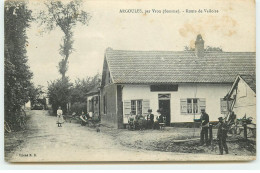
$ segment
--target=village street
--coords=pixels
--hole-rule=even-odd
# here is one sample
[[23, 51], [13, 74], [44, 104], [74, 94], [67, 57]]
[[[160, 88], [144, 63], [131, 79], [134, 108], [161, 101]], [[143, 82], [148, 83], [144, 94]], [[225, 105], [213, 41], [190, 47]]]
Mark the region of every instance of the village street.
[[[67, 123], [63, 124], [63, 127], [58, 128], [56, 124], [56, 117], [50, 116], [47, 111], [37, 110], [39, 111], [31, 111], [27, 113], [30, 117], [28, 122], [27, 133], [20, 134], [15, 132], [7, 134], [6, 133], [5, 144], [7, 148], [9, 145], [9, 150], [6, 154], [6, 160], [12, 160], [12, 162], [47, 162], [58, 161], [62, 162], [71, 161], [137, 161], [175, 161], [208, 160], [206, 161], [215, 160], [237, 160], [244, 159], [246, 157], [251, 160], [255, 157], [254, 156], [236, 156], [232, 154], [223, 156], [216, 154], [210, 154], [204, 153], [198, 154], [170, 152], [150, 151], [138, 148], [128, 147], [126, 145], [122, 145], [118, 137], [114, 134], [106, 133], [103, 128], [99, 133], [93, 128], [85, 127], [75, 123]], [[10, 145], [16, 141], [20, 141], [20, 144], [10, 149]], [[124, 129], [121, 132], [131, 132]], [[135, 133], [141, 133], [139, 132], [132, 132]]]

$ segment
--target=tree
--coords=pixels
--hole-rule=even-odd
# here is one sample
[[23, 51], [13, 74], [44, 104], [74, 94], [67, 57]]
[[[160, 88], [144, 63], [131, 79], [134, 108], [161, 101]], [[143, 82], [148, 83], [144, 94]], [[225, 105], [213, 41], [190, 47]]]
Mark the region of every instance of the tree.
[[87, 93], [94, 88], [100, 86], [101, 81], [101, 77], [100, 74], [96, 74], [95, 76], [91, 77], [87, 77], [83, 79], [77, 79], [75, 82], [75, 84], [71, 91], [71, 111], [77, 113], [78, 115], [82, 111], [86, 112], [87, 110]]
[[62, 109], [66, 114], [66, 107], [67, 103], [69, 103], [71, 95], [71, 89], [73, 85], [74, 84], [70, 83], [68, 78], [66, 76], [66, 78], [62, 80], [60, 79], [54, 80], [56, 81], [50, 81], [52, 82], [48, 83], [48, 95], [50, 104], [52, 104], [52, 109], [56, 114], [55, 110], [56, 111], [60, 105]]
[[78, 102], [82, 103], [86, 102], [86, 95], [89, 91], [95, 87], [100, 85], [101, 81], [101, 77], [100, 74], [96, 74], [95, 76], [91, 77], [87, 77], [83, 79], [77, 79], [73, 88], [72, 87], [71, 102], [72, 104]]
[[31, 11], [27, 7], [25, 1], [5, 1], [4, 14], [4, 43], [5, 47], [4, 52], [4, 71], [5, 69], [4, 79], [5, 83], [4, 93], [5, 101], [4, 99], [5, 115], [5, 119], [9, 121], [9, 122], [15, 119], [15, 112], [19, 110], [25, 103], [29, 101], [30, 87], [31, 89], [32, 84], [31, 80], [33, 75], [29, 68], [27, 63], [28, 59], [26, 54], [27, 38], [26, 33], [26, 29], [30, 27], [30, 23], [33, 19], [31, 15]]
[[82, 3], [80, 0], [74, 0], [70, 2], [66, 4], [65, 4], [60, 1], [50, 1], [45, 3], [45, 4], [47, 8], [47, 12], [43, 11], [40, 12], [39, 18], [41, 22], [39, 24], [44, 25], [46, 30], [49, 31], [53, 30], [55, 27], [59, 27], [64, 34], [63, 41], [61, 45], [60, 46], [60, 54], [62, 57], [58, 67], [59, 68], [59, 72], [62, 76], [62, 80], [65, 80], [65, 75], [68, 69], [68, 61], [69, 57], [73, 50], [73, 29], [76, 25], [78, 22], [83, 24], [84, 25], [88, 25], [88, 23], [91, 17], [88, 13], [82, 10], [80, 10]]
[[[36, 87], [33, 85], [32, 86], [30, 89], [29, 97], [30, 97], [31, 104], [33, 107], [36, 103], [41, 102], [43, 101], [41, 100], [46, 100], [44, 96], [44, 92], [45, 93], [43, 88], [44, 88], [43, 86], [39, 85]], [[46, 103], [41, 103], [44, 105], [46, 105]]]

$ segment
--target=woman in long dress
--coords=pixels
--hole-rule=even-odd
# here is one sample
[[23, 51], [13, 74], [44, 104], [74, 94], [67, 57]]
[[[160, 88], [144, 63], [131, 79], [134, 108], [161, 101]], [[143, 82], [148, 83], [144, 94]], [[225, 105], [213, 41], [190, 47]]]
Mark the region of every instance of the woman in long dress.
[[62, 112], [60, 105], [57, 111], [57, 121], [58, 127], [62, 127], [61, 124], [64, 123], [63, 114], [63, 110]]

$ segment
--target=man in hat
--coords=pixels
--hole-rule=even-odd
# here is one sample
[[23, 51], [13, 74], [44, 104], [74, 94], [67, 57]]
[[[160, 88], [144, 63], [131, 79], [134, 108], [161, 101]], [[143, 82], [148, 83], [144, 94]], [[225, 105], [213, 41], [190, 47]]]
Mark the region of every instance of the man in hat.
[[224, 122], [222, 117], [217, 118], [219, 119], [219, 123], [217, 135], [219, 147], [220, 155], [223, 155], [223, 147], [226, 153], [227, 155], [228, 153], [228, 148], [226, 142], [227, 135], [228, 129], [227, 125]]
[[[209, 122], [209, 116], [205, 111], [205, 109], [201, 109], [201, 115], [200, 119], [201, 125], [200, 142], [202, 146], [204, 143], [208, 144], [208, 138]], [[205, 137], [205, 142], [204, 140]]]
[[146, 121], [147, 127], [147, 129], [152, 129], [154, 124], [154, 115], [152, 113], [152, 109], [148, 109], [148, 114], [146, 118], [147, 122]]

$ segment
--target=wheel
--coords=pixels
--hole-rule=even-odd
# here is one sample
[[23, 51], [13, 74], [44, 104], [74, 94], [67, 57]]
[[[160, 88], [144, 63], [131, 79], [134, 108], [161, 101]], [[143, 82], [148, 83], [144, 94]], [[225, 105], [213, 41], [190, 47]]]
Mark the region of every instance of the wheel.
[[22, 109], [20, 109], [17, 114], [16, 116], [18, 116], [16, 118], [18, 119], [16, 120], [18, 123], [21, 129], [24, 129], [26, 125], [26, 112]]
[[6, 132], [10, 133], [11, 131], [11, 129], [9, 125], [5, 120], [4, 122], [4, 128]]
[[26, 117], [27, 116], [25, 111], [23, 110], [25, 109], [21, 109], [20, 114], [20, 116]]

